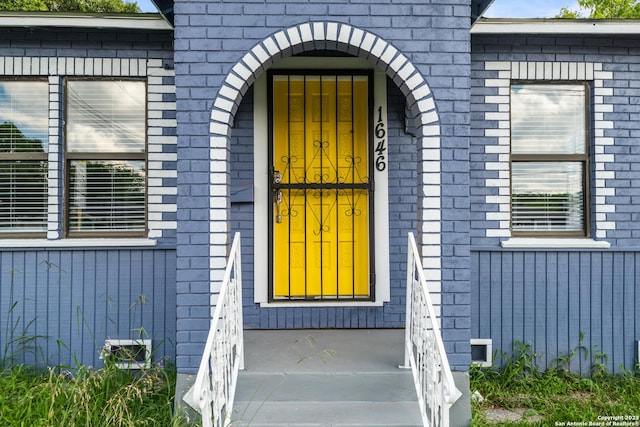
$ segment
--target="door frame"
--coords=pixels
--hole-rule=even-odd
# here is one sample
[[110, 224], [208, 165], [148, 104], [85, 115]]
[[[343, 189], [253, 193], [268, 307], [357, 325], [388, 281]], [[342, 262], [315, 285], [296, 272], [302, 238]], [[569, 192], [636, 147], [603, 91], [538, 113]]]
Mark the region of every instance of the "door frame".
[[[372, 262], [376, 267], [376, 278], [373, 293], [374, 299], [366, 301], [351, 300], [345, 301], [269, 301], [270, 285], [269, 276], [271, 269], [269, 228], [272, 214], [272, 204], [268, 196], [271, 183], [271, 173], [268, 169], [269, 143], [269, 100], [267, 95], [268, 77], [265, 71], [254, 83], [254, 252], [254, 302], [264, 307], [272, 307], [355, 306], [379, 306], [390, 300], [388, 193], [388, 176], [387, 169], [380, 170], [374, 167], [375, 190], [372, 194], [375, 214], [373, 231], [370, 236], [374, 243], [371, 247]], [[372, 124], [387, 129], [387, 112], [386, 89], [387, 77], [384, 71], [377, 68], [367, 61], [359, 58], [335, 57], [292, 57], [281, 60], [270, 69], [348, 70], [373, 70], [373, 93]], [[379, 139], [375, 132], [369, 146], [372, 151], [386, 136]], [[380, 153], [370, 151], [370, 162], [375, 162]]]

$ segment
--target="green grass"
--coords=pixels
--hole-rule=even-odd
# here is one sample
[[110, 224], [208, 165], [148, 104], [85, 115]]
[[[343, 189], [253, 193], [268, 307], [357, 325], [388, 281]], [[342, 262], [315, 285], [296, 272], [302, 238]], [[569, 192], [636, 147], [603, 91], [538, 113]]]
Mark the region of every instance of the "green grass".
[[[173, 415], [176, 373], [174, 368], [156, 366], [139, 371], [118, 369], [111, 360], [105, 360], [105, 368], [95, 369], [78, 366], [71, 370], [63, 368], [42, 368], [42, 364], [36, 361], [45, 359], [38, 343], [41, 337], [30, 332], [36, 318], [24, 323], [20, 313], [24, 312], [22, 303], [14, 299], [14, 278], [20, 271], [13, 269], [9, 271], [8, 298], [10, 302], [6, 316], [0, 320], [0, 398], [0, 427], [7, 427], [132, 427], [161, 426], [176, 427], [190, 425], [184, 417]], [[59, 284], [64, 284], [62, 277], [63, 271], [49, 261], [41, 261], [48, 271], [57, 271], [60, 275]], [[141, 295], [129, 309], [134, 312], [137, 306], [146, 302], [145, 295]], [[24, 365], [24, 360], [35, 360], [36, 364], [32, 366]], [[78, 318], [84, 320], [81, 309], [77, 306]], [[59, 346], [67, 347], [61, 341], [57, 340]], [[144, 337], [144, 330], [139, 328], [140, 335]], [[79, 319], [78, 334], [81, 327]]]
[[[472, 401], [472, 425], [477, 426], [497, 426], [566, 425], [570, 422], [577, 423], [596, 423], [602, 421], [597, 417], [608, 416], [632, 417], [627, 420], [633, 425], [640, 424], [640, 412], [640, 378], [637, 371], [614, 375], [606, 372], [601, 361], [607, 358], [602, 355], [596, 357], [589, 377], [584, 377], [571, 373], [568, 368], [572, 358], [577, 357], [580, 352], [587, 353], [582, 347], [576, 347], [579, 351], [559, 359], [555, 367], [544, 371], [539, 370], [536, 365], [537, 356], [528, 345], [516, 343], [513, 353], [509, 356], [499, 355], [503, 362], [500, 369], [473, 367], [470, 372], [472, 394], [476, 390], [485, 398], [483, 402]], [[487, 417], [487, 410], [496, 409], [521, 410], [524, 414], [521, 420], [513, 421], [494, 422]]]
[[73, 374], [53, 369], [38, 370], [18, 365], [9, 367], [0, 372], [0, 425], [9, 427], [14, 426], [154, 426], [178, 426], [183, 424], [173, 414], [173, 404], [176, 374], [173, 369], [156, 367], [139, 372], [121, 370], [112, 365], [96, 370], [80, 368]]

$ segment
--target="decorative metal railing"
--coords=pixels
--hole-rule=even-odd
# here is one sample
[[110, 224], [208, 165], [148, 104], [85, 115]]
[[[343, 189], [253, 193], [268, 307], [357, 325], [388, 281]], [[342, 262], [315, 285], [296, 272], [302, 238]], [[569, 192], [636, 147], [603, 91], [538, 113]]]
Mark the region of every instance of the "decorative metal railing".
[[461, 392], [456, 388], [443, 343], [437, 316], [427, 287], [427, 283], [417, 247], [413, 234], [409, 232], [408, 241], [407, 282], [407, 303], [405, 337], [405, 356], [404, 367], [412, 369], [417, 394], [424, 426], [440, 426], [447, 427], [449, 423], [449, 408], [461, 397]]
[[200, 366], [194, 384], [182, 399], [202, 415], [202, 427], [225, 426], [230, 425], [236, 385], [239, 370], [244, 369], [243, 329], [242, 318], [242, 292], [240, 234], [236, 233], [234, 238], [220, 291], [216, 301], [209, 332]]

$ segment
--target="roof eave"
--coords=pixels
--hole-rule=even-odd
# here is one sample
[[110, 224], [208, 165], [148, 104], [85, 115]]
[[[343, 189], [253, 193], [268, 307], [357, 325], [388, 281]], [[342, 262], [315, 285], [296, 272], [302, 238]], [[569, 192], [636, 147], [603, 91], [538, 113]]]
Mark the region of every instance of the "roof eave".
[[561, 19], [557, 18], [551, 19], [538, 18], [534, 19], [492, 18], [479, 18], [471, 28], [472, 35], [489, 34], [544, 34], [567, 35], [640, 35], [640, 20], [632, 19], [604, 19], [600, 20], [586, 19]]
[[479, 19], [488, 8], [492, 4], [494, 0], [472, 0], [471, 5], [471, 13], [472, 23]]
[[122, 29], [146, 31], [169, 31], [174, 29], [159, 13], [129, 14], [110, 14], [64, 13], [40, 12], [0, 12], [0, 27], [25, 28], [41, 27], [48, 28], [83, 28], [106, 29]]
[[169, 23], [173, 26], [174, 24], [174, 4], [173, 0], [151, 0], [158, 10]]

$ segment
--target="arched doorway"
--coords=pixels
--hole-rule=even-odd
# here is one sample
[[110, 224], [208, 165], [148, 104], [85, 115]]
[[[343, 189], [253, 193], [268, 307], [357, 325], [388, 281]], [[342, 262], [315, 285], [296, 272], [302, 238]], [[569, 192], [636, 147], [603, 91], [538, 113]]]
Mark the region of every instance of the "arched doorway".
[[[214, 102], [211, 117], [211, 219], [210, 235], [212, 279], [222, 264], [226, 253], [230, 216], [228, 209], [229, 173], [228, 148], [235, 114], [248, 88], [253, 86], [258, 87], [269, 69], [275, 69], [284, 59], [315, 51], [331, 51], [356, 58], [382, 75], [391, 79], [404, 95], [409, 115], [415, 120], [418, 154], [418, 212], [418, 227], [422, 245], [429, 248], [423, 252], [427, 275], [435, 290], [439, 291], [440, 271], [440, 129], [433, 99], [427, 83], [408, 58], [387, 42], [371, 33], [346, 24], [331, 22], [316, 22], [298, 25], [276, 33], [254, 46], [232, 69], [226, 77]], [[256, 190], [256, 198], [265, 197], [264, 214], [256, 216], [257, 220], [271, 215], [265, 224], [255, 224], [256, 240], [268, 240], [265, 247], [273, 248], [272, 234], [264, 233], [265, 238], [258, 236], [278, 221], [279, 214], [271, 209], [282, 188], [267, 185], [269, 193]], [[281, 291], [270, 285], [255, 291], [262, 294], [255, 301], [262, 304], [277, 304], [273, 297]], [[385, 289], [371, 288], [363, 299], [373, 304], [383, 304]], [[373, 164], [383, 156], [382, 146], [369, 141], [369, 165]], [[275, 165], [272, 161], [257, 180], [267, 183], [274, 182]], [[371, 119], [378, 110], [376, 105], [371, 105], [366, 113], [370, 119], [371, 139], [377, 138], [375, 119]], [[273, 270], [268, 268], [274, 261], [274, 255], [268, 257], [267, 272], [256, 277], [273, 277]], [[339, 290], [330, 296], [331, 303], [342, 303]], [[266, 118], [266, 134], [271, 132], [273, 123]], [[313, 298], [324, 292], [320, 289], [311, 291]], [[380, 226], [373, 222], [368, 228], [374, 230]], [[289, 73], [287, 79], [294, 75], [299, 77], [300, 73]], [[271, 151], [263, 154], [275, 158]]]

